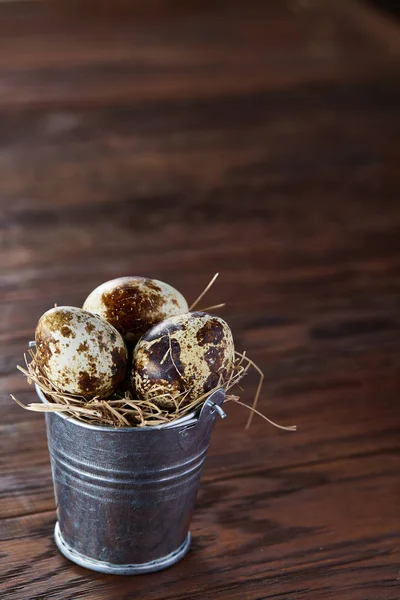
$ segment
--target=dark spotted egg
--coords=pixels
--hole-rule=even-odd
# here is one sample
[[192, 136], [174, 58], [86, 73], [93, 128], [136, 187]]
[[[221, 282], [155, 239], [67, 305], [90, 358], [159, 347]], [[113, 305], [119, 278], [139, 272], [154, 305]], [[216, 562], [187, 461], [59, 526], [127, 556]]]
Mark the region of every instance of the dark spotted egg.
[[122, 277], [104, 283], [91, 292], [84, 303], [83, 309], [101, 316], [114, 326], [126, 340], [135, 342], [150, 328], [166, 318], [188, 312], [188, 305], [183, 295], [171, 286], [161, 281], [139, 277]]
[[35, 336], [36, 342], [36, 361], [42, 372], [54, 385], [58, 390], [69, 394], [83, 396], [86, 400], [97, 396], [105, 398], [114, 392], [125, 375], [128, 357], [126, 346], [121, 335], [108, 323], [95, 315], [74, 307], [64, 306], [51, 309], [43, 314], [38, 323]]
[[232, 369], [234, 364], [234, 345], [231, 330], [225, 321], [217, 316], [201, 312], [192, 312], [167, 319], [151, 328], [139, 341], [134, 352], [132, 378], [132, 384], [138, 396], [143, 399], [152, 401], [161, 407], [173, 409], [177, 402], [188, 403], [217, 387]]

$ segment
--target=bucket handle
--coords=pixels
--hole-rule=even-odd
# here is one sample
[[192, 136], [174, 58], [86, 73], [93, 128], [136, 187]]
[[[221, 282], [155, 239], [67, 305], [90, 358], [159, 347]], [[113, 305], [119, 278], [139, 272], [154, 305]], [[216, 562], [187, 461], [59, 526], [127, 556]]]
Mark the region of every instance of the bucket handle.
[[225, 391], [222, 387], [213, 392], [204, 403], [201, 409], [198, 420], [200, 421], [207, 416], [216, 413], [224, 420], [227, 416], [225, 412], [222, 408], [222, 405], [225, 399]]

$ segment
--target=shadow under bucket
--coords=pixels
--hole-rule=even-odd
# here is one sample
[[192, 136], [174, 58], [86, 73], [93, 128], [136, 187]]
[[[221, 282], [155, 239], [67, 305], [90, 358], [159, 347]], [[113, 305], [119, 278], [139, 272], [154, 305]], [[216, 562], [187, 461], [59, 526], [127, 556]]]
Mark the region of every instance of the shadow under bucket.
[[[70, 560], [84, 567], [101, 572], [126, 575], [156, 571], [169, 567], [181, 559], [189, 551], [190, 541], [189, 527], [203, 466], [217, 414], [224, 416], [221, 406], [225, 398], [224, 389], [213, 392], [198, 412], [168, 424], [154, 427], [129, 427], [115, 428], [89, 425], [59, 413], [46, 413], [46, 424], [58, 519], [55, 529], [55, 541], [60, 551]], [[42, 402], [48, 402], [36, 386], [37, 393]]]

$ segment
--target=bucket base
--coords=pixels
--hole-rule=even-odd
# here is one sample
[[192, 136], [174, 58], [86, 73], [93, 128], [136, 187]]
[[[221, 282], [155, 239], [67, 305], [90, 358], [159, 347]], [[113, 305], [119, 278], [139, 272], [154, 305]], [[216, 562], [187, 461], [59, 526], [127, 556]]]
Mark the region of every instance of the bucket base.
[[183, 558], [189, 549], [192, 538], [189, 532], [183, 544], [174, 552], [162, 558], [147, 563], [135, 564], [114, 564], [89, 558], [73, 549], [66, 543], [61, 534], [58, 522], [57, 521], [55, 528], [54, 536], [56, 544], [61, 553], [67, 558], [78, 565], [95, 571], [112, 574], [129, 575], [149, 573], [165, 569], [171, 566]]

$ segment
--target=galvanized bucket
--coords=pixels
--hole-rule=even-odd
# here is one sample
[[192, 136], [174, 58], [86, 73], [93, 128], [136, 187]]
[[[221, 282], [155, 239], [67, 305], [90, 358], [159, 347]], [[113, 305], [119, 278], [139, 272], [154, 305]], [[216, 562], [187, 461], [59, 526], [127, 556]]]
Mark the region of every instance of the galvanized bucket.
[[[89, 425], [59, 413], [46, 413], [47, 432], [58, 518], [55, 528], [55, 541], [60, 551], [70, 560], [84, 567], [97, 571], [115, 574], [135, 574], [157, 571], [173, 565], [187, 553], [190, 543], [189, 527], [202, 469], [217, 414], [225, 416], [221, 406], [225, 398], [225, 391], [221, 389], [213, 393], [204, 404], [200, 412], [166, 425], [143, 428], [116, 428]], [[48, 402], [40, 390], [36, 389], [41, 402]]]

